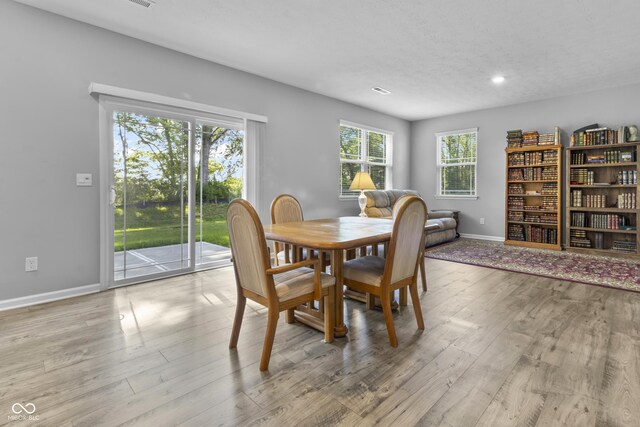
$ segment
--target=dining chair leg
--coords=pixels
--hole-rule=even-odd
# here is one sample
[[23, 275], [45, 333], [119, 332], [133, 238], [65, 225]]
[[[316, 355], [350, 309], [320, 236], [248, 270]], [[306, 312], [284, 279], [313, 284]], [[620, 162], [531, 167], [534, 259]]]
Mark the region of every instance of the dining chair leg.
[[334, 339], [335, 317], [335, 293], [333, 290], [329, 290], [328, 295], [323, 298], [324, 302], [324, 330], [324, 339], [325, 343], [332, 343]]
[[331, 263], [329, 255], [329, 253], [321, 251], [318, 251], [317, 254], [321, 262], [321, 270], [326, 273], [328, 272], [328, 267], [329, 267]]
[[366, 296], [366, 307], [368, 310], [372, 310], [375, 309], [375, 301], [376, 299], [375, 295], [371, 294], [372, 293], [367, 293]]
[[409, 285], [409, 290], [411, 294], [411, 297], [418, 327], [418, 329], [423, 330], [425, 329], [424, 321], [417, 289], [417, 284], [418, 283], [414, 282]]
[[276, 308], [269, 308], [267, 326], [260, 365], [260, 370], [264, 371], [268, 370], [269, 363], [273, 345], [278, 321], [279, 317], [279, 313]]
[[425, 273], [426, 268], [425, 265], [426, 261], [426, 257], [425, 259], [423, 255], [423, 259], [421, 261], [420, 265], [420, 269], [422, 284], [422, 290], [427, 293], [427, 287], [426, 272]]
[[407, 294], [408, 294], [407, 289], [406, 287], [399, 289], [399, 305], [402, 306], [406, 306], [408, 305], [408, 301]]
[[239, 294], [237, 299], [237, 303], [234, 321], [229, 346], [230, 349], [236, 348], [240, 331], [244, 313], [246, 304], [246, 297]]
[[286, 310], [285, 317], [285, 321], [287, 324], [291, 324], [295, 323], [295, 309], [293, 308]]
[[278, 256], [279, 250], [279, 246], [277, 242], [274, 242], [274, 259], [273, 261], [275, 266], [279, 266], [279, 261]]
[[381, 299], [381, 303], [383, 311], [387, 329], [390, 343], [392, 347], [397, 347], [398, 343], [396, 334], [392, 315], [391, 300], [388, 293], [382, 291]]

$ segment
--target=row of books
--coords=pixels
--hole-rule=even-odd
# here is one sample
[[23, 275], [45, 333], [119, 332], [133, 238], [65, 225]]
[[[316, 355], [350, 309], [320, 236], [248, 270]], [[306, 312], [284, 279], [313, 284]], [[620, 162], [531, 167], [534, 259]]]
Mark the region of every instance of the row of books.
[[542, 171], [542, 179], [545, 180], [557, 180], [558, 178], [558, 168], [554, 167], [544, 167]]
[[571, 226], [576, 227], [587, 227], [587, 214], [583, 212], [575, 212], [571, 214]]
[[617, 207], [623, 209], [637, 209], [636, 193], [630, 192], [625, 193], [618, 194], [617, 201]]
[[570, 142], [570, 146], [583, 146], [604, 145], [608, 145], [624, 143], [627, 141], [628, 131], [628, 127], [623, 126], [616, 129], [610, 129], [606, 127], [603, 127], [577, 131], [572, 134]]
[[507, 143], [508, 147], [520, 147], [535, 146], [560, 145], [560, 131], [559, 127], [555, 127], [555, 131], [552, 133], [540, 133], [537, 131], [528, 131], [524, 132], [519, 129], [507, 131]]
[[543, 197], [542, 200], [542, 204], [541, 208], [544, 210], [557, 210], [558, 208], [558, 201], [557, 197]]
[[508, 201], [508, 208], [511, 209], [523, 209], [524, 207], [524, 198], [522, 197], [510, 197]]
[[513, 183], [509, 183], [511, 184], [508, 184], [508, 194], [525, 194], [525, 192], [524, 188], [522, 184]]
[[570, 196], [570, 206], [575, 207], [602, 208], [607, 208], [607, 199], [606, 194], [584, 194], [583, 190], [572, 190]]
[[570, 183], [573, 185], [590, 185], [594, 184], [594, 171], [586, 169], [579, 168], [577, 169], [571, 169], [570, 174]]
[[[591, 170], [579, 168], [570, 170], [570, 185], [588, 185], [607, 186], [612, 184], [608, 182], [595, 183], [595, 172]], [[617, 174], [616, 184], [629, 185], [637, 185], [638, 182], [637, 171], [633, 170], [618, 171]]]
[[616, 240], [618, 241], [613, 241], [611, 250], [612, 249], [613, 250], [625, 252], [634, 253], [637, 251], [637, 246], [636, 242], [630, 241], [622, 241]]
[[[582, 230], [572, 230], [570, 236], [570, 246], [580, 248], [592, 248], [592, 241], [587, 236], [586, 231]], [[613, 250], [631, 253], [635, 253], [637, 249], [637, 243], [632, 241], [613, 240], [611, 248]], [[593, 233], [593, 237], [596, 249], [604, 249], [604, 237], [603, 233]]]
[[600, 154], [587, 154], [583, 152], [573, 152], [571, 155], [571, 165], [596, 164], [612, 164], [619, 163], [634, 162], [634, 158], [633, 151], [607, 150]]
[[532, 225], [528, 225], [510, 224], [508, 227], [508, 240], [523, 241], [550, 244], [557, 244], [557, 229], [543, 227]]
[[617, 178], [617, 184], [628, 185], [634, 185], [638, 184], [637, 170], [632, 171], [632, 170], [626, 171], [628, 170], [623, 170], [625, 171], [618, 171]]
[[556, 143], [556, 134], [554, 133], [545, 133], [543, 134], [539, 134], [538, 139], [538, 145], [542, 146], [549, 145], [555, 145]]
[[519, 209], [527, 211], [546, 211], [553, 212], [558, 210], [557, 198], [555, 201], [547, 200], [545, 205], [544, 199], [542, 205], [524, 205], [524, 198], [520, 197], [509, 197], [509, 213], [513, 209]]
[[586, 227], [601, 229], [617, 230], [622, 229], [627, 229], [630, 223], [629, 218], [623, 215], [613, 214], [588, 214], [586, 223], [587, 223]]
[[528, 132], [523, 132], [522, 137], [522, 147], [529, 146], [537, 146], [538, 144], [538, 139], [539, 133], [536, 131], [526, 131]]
[[615, 230], [622, 229], [633, 229], [629, 219], [627, 216], [615, 214], [595, 214], [580, 212], [575, 212], [571, 214], [571, 226], [575, 227], [596, 228]]
[[508, 214], [508, 220], [510, 221], [514, 221], [523, 222], [524, 220], [524, 212], [520, 211], [509, 211]]
[[524, 217], [523, 222], [539, 223], [552, 224], [556, 224], [558, 219], [557, 214], [547, 213], [537, 214], [533, 214], [527, 213]]
[[508, 175], [508, 179], [511, 181], [521, 181], [544, 180], [557, 180], [558, 176], [558, 171], [557, 167], [526, 167], [528, 168], [517, 169], [513, 169], [509, 170]]
[[520, 130], [509, 130], [511, 131], [507, 131], [507, 139], [508, 147], [521, 147], [522, 141], [522, 131]]
[[558, 158], [558, 151], [549, 151], [539, 152], [541, 151], [532, 152], [526, 152], [510, 153], [508, 156], [508, 166], [525, 166], [548, 165], [553, 165], [557, 164]]
[[[552, 200], [544, 198], [543, 200], [543, 204], [539, 205], [538, 204], [528, 205], [524, 205], [524, 198], [515, 196], [517, 197], [510, 197], [508, 206], [509, 210], [519, 210], [541, 212], [552, 212], [557, 211], [557, 199]], [[546, 205], [544, 202], [546, 200]]]
[[585, 230], [571, 230], [570, 235], [570, 247], [587, 248], [591, 248], [592, 244], [591, 240], [587, 238], [587, 234]]
[[557, 196], [558, 192], [558, 190], [557, 183], [543, 183], [543, 186], [541, 192], [542, 195], [548, 195]]

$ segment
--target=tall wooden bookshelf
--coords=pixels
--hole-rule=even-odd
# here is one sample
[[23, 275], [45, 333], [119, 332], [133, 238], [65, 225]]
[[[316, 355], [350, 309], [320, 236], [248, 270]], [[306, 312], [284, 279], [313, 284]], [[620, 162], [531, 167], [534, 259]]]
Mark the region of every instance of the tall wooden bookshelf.
[[567, 147], [566, 152], [566, 195], [565, 199], [566, 225], [565, 248], [570, 251], [611, 255], [627, 257], [639, 257], [640, 241], [638, 226], [640, 191], [637, 180], [640, 173], [638, 150], [640, 143], [625, 143]]
[[557, 250], [562, 250], [561, 227], [561, 217], [562, 149], [561, 145], [548, 145], [544, 146], [506, 147], [506, 196], [505, 207], [506, 211], [505, 238], [504, 243], [508, 245], [523, 246]]

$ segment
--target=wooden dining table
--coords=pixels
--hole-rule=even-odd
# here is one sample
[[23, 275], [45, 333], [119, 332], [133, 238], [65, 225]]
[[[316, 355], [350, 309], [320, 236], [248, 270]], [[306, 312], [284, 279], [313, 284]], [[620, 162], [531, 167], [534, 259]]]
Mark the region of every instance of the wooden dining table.
[[[337, 217], [339, 218], [320, 219], [269, 225], [264, 225], [265, 236], [269, 240], [285, 243], [297, 247], [310, 249], [331, 254], [331, 272], [336, 279], [335, 294], [335, 336], [342, 337], [347, 334], [348, 329], [344, 322], [344, 305], [343, 264], [346, 251], [387, 242], [390, 240], [393, 224], [391, 219], [359, 217]], [[322, 329], [322, 323], [305, 313], [296, 312], [297, 319], [318, 329]], [[440, 227], [427, 225], [425, 231]]]

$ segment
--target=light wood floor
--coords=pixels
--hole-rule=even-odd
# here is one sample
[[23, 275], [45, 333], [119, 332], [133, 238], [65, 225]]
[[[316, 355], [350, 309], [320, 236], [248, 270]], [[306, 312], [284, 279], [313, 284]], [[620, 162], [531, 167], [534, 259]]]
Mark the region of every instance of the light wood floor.
[[227, 349], [236, 298], [232, 272], [229, 268], [113, 290], [103, 293], [29, 308], [0, 313], [0, 424], [18, 425], [7, 418], [14, 402], [34, 402], [41, 425], [191, 425], [400, 425], [490, 426], [513, 425], [640, 425], [640, 294], [636, 294], [441, 261], [427, 260], [430, 290], [421, 296], [427, 329], [419, 335], [410, 306], [395, 315], [400, 348], [390, 348], [381, 311], [366, 311], [361, 303], [347, 301], [348, 338], [324, 345], [321, 334], [300, 325], [279, 324], [269, 373], [260, 373], [258, 367], [266, 319], [264, 309], [249, 303], [237, 351]]

